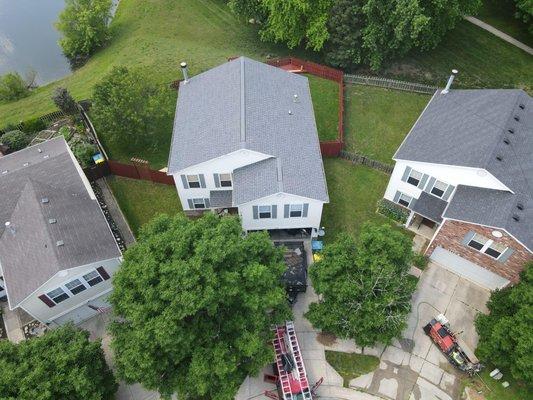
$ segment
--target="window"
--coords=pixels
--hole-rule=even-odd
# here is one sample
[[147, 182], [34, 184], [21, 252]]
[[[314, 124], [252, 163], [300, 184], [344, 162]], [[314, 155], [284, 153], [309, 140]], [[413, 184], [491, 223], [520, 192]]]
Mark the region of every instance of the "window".
[[302, 217], [303, 213], [303, 204], [291, 204], [289, 208], [289, 215], [291, 218], [294, 217]]
[[232, 185], [231, 173], [225, 173], [223, 174], [219, 174], [220, 184], [221, 187], [231, 187]]
[[64, 285], [73, 295], [75, 295], [87, 289], [86, 288], [85, 285], [78, 279], [76, 279]]
[[83, 275], [83, 278], [91, 287], [103, 281], [102, 277], [99, 274], [96, 270], [93, 271], [85, 275]]
[[443, 182], [437, 180], [431, 190], [431, 194], [432, 194], [440, 198], [442, 198], [442, 197], [444, 194], [449, 185]]
[[467, 245], [479, 251], [483, 249], [485, 245], [488, 241], [488, 239], [476, 233]]
[[506, 251], [507, 247], [501, 243], [493, 242], [485, 249], [484, 253], [496, 259], [498, 259], [502, 253]]
[[398, 199], [398, 203], [406, 207], [408, 207], [410, 204], [412, 200], [412, 197], [407, 195], [403, 193], [400, 193], [400, 195]]
[[261, 219], [268, 219], [272, 217], [271, 206], [260, 206], [258, 207], [259, 217]]
[[413, 185], [414, 186], [418, 187], [419, 184], [421, 179], [422, 179], [423, 174], [415, 170], [411, 170], [411, 171], [407, 180], [408, 183]]
[[473, 238], [469, 241], [468, 246], [469, 246], [495, 259], [497, 259], [507, 250], [507, 246], [496, 242], [481, 235], [475, 234]]
[[193, 205], [194, 209], [204, 209], [206, 208], [205, 201], [203, 198], [196, 198], [191, 201], [193, 201]]
[[69, 296], [62, 288], [58, 288], [54, 290], [51, 290], [53, 291], [47, 293], [47, 296], [56, 304], [58, 304], [63, 301], [69, 298]]
[[189, 187], [190, 188], [199, 188], [201, 187], [199, 177], [198, 175], [186, 175]]

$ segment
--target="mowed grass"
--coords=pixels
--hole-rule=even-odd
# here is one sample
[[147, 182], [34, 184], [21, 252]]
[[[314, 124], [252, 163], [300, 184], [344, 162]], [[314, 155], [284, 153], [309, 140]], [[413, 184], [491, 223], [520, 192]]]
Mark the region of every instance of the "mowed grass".
[[[382, 198], [389, 180], [389, 176], [376, 170], [360, 165], [354, 165], [348, 161], [337, 158], [325, 158], [324, 164], [330, 200], [329, 204], [324, 205], [322, 222], [326, 230], [325, 242], [331, 242], [341, 233], [346, 232], [354, 236], [358, 235], [363, 224], [368, 221], [379, 224], [387, 224], [395, 226], [392, 220], [376, 213], [376, 202]], [[399, 230], [408, 234], [404, 229], [398, 227]]]
[[149, 181], [138, 180], [115, 176], [111, 176], [106, 179], [112, 191], [134, 234], [137, 235], [141, 226], [148, 222], [158, 214], [163, 213], [173, 215], [182, 211], [176, 188], [174, 186], [154, 183]]
[[[533, 396], [524, 383], [515, 381], [510, 375], [509, 371], [503, 371], [504, 376], [500, 381], [492, 379], [489, 374], [496, 367], [488, 365], [484, 368], [479, 375], [472, 378], [465, 377], [462, 383], [466, 386], [470, 386], [481, 393], [485, 398], [487, 400], [529, 400], [533, 399]], [[504, 388], [501, 383], [507, 380], [510, 384], [509, 388]]]
[[531, 47], [533, 47], [533, 36], [529, 33], [527, 25], [523, 23], [520, 19], [515, 18], [514, 14], [516, 10], [515, 4], [516, 2], [512, 0], [484, 0], [481, 8], [477, 16], [477, 18], [487, 23], [501, 31], [522, 42]]
[[392, 164], [392, 157], [424, 108], [432, 96], [414, 93], [360, 85], [347, 85], [345, 89], [345, 149], [350, 152], [356, 152], [387, 164]]
[[338, 139], [338, 128], [339, 120], [338, 116], [339, 110], [339, 83], [309, 74], [304, 74], [309, 80], [310, 88], [314, 109], [318, 133], [321, 141], [332, 141]]
[[344, 387], [349, 387], [349, 382], [353, 379], [371, 372], [377, 368], [379, 364], [379, 358], [374, 356], [325, 350], [326, 361], [344, 378]]
[[384, 71], [385, 74], [397, 78], [429, 83], [444, 86], [451, 70], [455, 68], [459, 70], [459, 74], [454, 83], [454, 87], [487, 88], [523, 88], [531, 93], [533, 89], [533, 57], [522, 50], [508, 43], [488, 32], [466, 21], [460, 21], [455, 29], [449, 32], [435, 49], [427, 52], [413, 52], [402, 60], [395, 63]]
[[[267, 55], [280, 56], [290, 54], [288, 49], [282, 46], [261, 42], [258, 37], [257, 28], [237, 18], [229, 9], [224, 0], [121, 0], [112, 24], [113, 37], [108, 46], [92, 56], [88, 63], [65, 78], [35, 90], [29, 97], [18, 101], [0, 105], [0, 127], [56, 110], [50, 98], [54, 88], [60, 86], [67, 87], [77, 100], [91, 98], [92, 88], [114, 65], [124, 65], [142, 69], [148, 76], [157, 78], [161, 83], [167, 83], [180, 78], [179, 63], [185, 60], [189, 63], [191, 73], [196, 74], [224, 62], [231, 56], [244, 55], [257, 59], [264, 59]], [[300, 51], [290, 51], [290, 53], [305, 58], [310, 58]]]

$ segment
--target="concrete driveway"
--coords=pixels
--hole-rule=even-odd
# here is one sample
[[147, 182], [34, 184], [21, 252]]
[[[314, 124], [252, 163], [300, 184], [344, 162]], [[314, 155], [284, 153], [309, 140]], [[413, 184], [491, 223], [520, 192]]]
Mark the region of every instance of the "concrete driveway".
[[432, 399], [447, 400], [458, 399], [460, 395], [460, 374], [448, 362], [438, 349], [424, 333], [422, 327], [439, 313], [444, 313], [449, 320], [452, 328], [456, 332], [461, 332], [460, 337], [471, 349], [475, 349], [478, 339], [474, 325], [474, 318], [478, 312], [487, 312], [486, 303], [490, 296], [490, 292], [462, 278], [435, 264], [431, 263], [422, 275], [413, 298], [412, 311], [408, 319], [408, 327], [403, 334], [403, 339], [395, 341], [380, 354], [380, 369], [351, 381], [350, 386], [388, 399], [401, 400], [428, 400]]

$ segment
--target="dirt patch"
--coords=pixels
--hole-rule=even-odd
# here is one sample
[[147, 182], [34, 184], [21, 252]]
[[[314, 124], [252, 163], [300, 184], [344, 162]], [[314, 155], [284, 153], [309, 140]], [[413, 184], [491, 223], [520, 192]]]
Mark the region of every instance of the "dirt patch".
[[323, 345], [326, 346], [330, 347], [334, 345], [335, 344], [337, 339], [335, 335], [331, 333], [323, 332], [321, 332], [317, 334], [317, 341]]

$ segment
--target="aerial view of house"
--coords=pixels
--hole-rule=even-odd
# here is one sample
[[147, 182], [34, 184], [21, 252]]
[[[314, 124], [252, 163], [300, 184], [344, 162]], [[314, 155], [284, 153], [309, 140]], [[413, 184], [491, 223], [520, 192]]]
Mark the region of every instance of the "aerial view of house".
[[533, 9], [531, 0], [149, 0], [0, 0], [0, 399], [35, 400], [531, 400], [533, 391], [533, 90]]
[[323, 205], [329, 201], [312, 102], [307, 78], [245, 57], [240, 57], [196, 76], [181, 81], [169, 160], [168, 173], [173, 175], [184, 211], [213, 210], [230, 210], [239, 214], [244, 231], [265, 230], [304, 230], [308, 236], [316, 236], [320, 225]]
[[533, 170], [533, 99], [522, 90], [453, 90], [437, 91], [394, 156], [396, 164], [384, 197], [407, 208], [411, 211], [405, 226], [422, 229], [431, 241], [426, 253], [433, 260], [489, 289], [500, 288], [518, 280], [523, 264], [532, 257], [533, 241], [533, 188], [530, 182]]
[[120, 264], [122, 255], [88, 181], [63, 138], [58, 138], [19, 151], [0, 158], [0, 219], [4, 222], [0, 228], [0, 260], [1, 274], [6, 287], [8, 303], [11, 310], [20, 308], [42, 323], [59, 325], [69, 322], [80, 322], [98, 314], [98, 309], [107, 307], [106, 296], [112, 289], [110, 279]]

